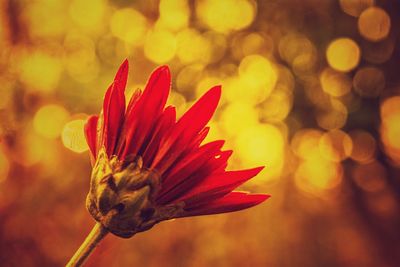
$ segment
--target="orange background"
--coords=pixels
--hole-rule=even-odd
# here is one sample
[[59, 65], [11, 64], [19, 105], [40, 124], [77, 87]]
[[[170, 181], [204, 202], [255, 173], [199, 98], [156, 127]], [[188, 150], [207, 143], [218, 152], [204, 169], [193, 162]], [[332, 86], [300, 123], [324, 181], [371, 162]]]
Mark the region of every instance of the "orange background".
[[400, 265], [400, 170], [400, 101], [399, 48], [400, 2], [396, 0], [264, 0], [200, 0], [196, 1], [176, 0], [125, 1], [121, 0], [43, 0], [39, 1], [1, 0], [0, 5], [0, 266], [62, 266], [72, 256], [94, 223], [84, 205], [89, 186], [90, 164], [82, 129], [88, 114], [99, 113], [104, 93], [120, 63], [127, 57], [131, 66], [127, 92], [128, 98], [135, 88], [143, 88], [148, 76], [157, 65], [168, 64], [171, 69], [173, 80], [169, 103], [176, 105], [179, 116], [212, 85], [222, 84], [223, 92], [221, 103], [212, 121], [208, 141], [221, 138], [227, 140], [225, 148], [235, 150], [228, 169], [248, 168], [265, 165], [263, 172], [240, 189], [272, 194], [272, 198], [257, 207], [237, 213], [182, 219], [161, 223], [149, 231], [125, 240], [109, 235], [89, 261], [90, 266], [394, 266]]

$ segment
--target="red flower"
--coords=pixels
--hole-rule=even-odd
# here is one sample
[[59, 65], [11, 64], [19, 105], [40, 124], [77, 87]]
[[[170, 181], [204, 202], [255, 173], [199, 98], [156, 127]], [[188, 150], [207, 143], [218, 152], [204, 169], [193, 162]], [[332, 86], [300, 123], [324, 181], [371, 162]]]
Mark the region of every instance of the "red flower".
[[91, 186], [87, 201], [87, 206], [92, 215], [110, 231], [119, 236], [128, 237], [135, 233], [149, 229], [157, 222], [172, 218], [231, 212], [248, 208], [265, 201], [270, 195], [233, 191], [239, 186], [259, 173], [263, 167], [237, 171], [225, 171], [232, 150], [222, 150], [223, 140], [202, 144], [209, 130], [206, 125], [212, 117], [220, 98], [221, 92], [220, 86], [213, 87], [198, 100], [180, 119], [176, 120], [175, 108], [171, 106], [165, 107], [171, 84], [170, 72], [167, 66], [160, 67], [153, 72], [143, 92], [137, 90], [132, 96], [126, 108], [124, 91], [127, 83], [128, 61], [125, 61], [119, 69], [113, 82], [106, 92], [102, 111], [99, 116], [91, 116], [86, 123], [85, 131], [94, 167], [92, 175]]

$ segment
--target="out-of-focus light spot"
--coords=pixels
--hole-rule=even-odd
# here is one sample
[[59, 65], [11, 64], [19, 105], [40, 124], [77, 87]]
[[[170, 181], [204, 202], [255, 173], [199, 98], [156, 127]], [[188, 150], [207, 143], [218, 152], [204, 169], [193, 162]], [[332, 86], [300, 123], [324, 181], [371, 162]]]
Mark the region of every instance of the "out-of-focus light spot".
[[373, 41], [379, 41], [387, 37], [390, 31], [391, 21], [389, 16], [386, 11], [378, 7], [371, 7], [363, 11], [358, 20], [358, 28], [361, 35], [368, 40]]
[[205, 38], [197, 31], [193, 29], [185, 29], [177, 34], [177, 55], [180, 60], [183, 64], [187, 64], [195, 62], [202, 62], [207, 63], [210, 58], [211, 49], [211, 45], [206, 38]]
[[[27, 19], [26, 26], [30, 27], [29, 28], [29, 33], [32, 34], [32, 37], [57, 37], [61, 36], [66, 30], [68, 26], [68, 13], [64, 11], [68, 9], [68, 2], [58, 1], [57, 2], [51, 1], [44, 1], [36, 2], [32, 1], [34, 2], [27, 3], [21, 11], [23, 11], [24, 15]], [[47, 23], [42, 23], [45, 21]]]
[[171, 105], [175, 106], [176, 110], [176, 114], [177, 118], [181, 117], [186, 110], [187, 105], [185, 97], [181, 94], [175, 91], [172, 91], [169, 96], [168, 100], [167, 105]]
[[64, 56], [63, 61], [66, 67], [66, 69], [71, 76], [71, 77], [80, 82], [89, 82], [93, 80], [98, 76], [99, 70], [99, 65], [96, 60], [95, 45], [91, 39], [86, 36], [78, 34], [70, 34], [65, 37], [64, 44]]
[[264, 57], [257, 55], [252, 55], [244, 58], [241, 62], [238, 68], [241, 85], [237, 85], [230, 89], [233, 90], [226, 93], [229, 95], [237, 99], [238, 95], [244, 97], [240, 100], [248, 100], [256, 102], [259, 102], [268, 97], [274, 88], [277, 81], [278, 75], [276, 69], [270, 61]]
[[207, 0], [203, 0], [197, 2], [196, 11], [197, 15], [207, 26], [216, 31], [225, 33], [234, 30], [239, 30], [244, 28], [248, 26], [253, 22], [255, 15], [255, 7], [249, 1], [245, 0], [221, 0], [217, 1]]
[[400, 96], [395, 96], [385, 100], [381, 105], [381, 120], [382, 122], [380, 132], [382, 141], [385, 147], [385, 151], [394, 162], [396, 165], [400, 165], [400, 111]]
[[350, 156], [352, 151], [353, 147], [352, 139], [344, 132], [340, 130], [333, 130], [323, 134], [319, 142], [320, 154], [325, 158], [331, 161], [339, 162], [345, 159]]
[[204, 69], [204, 65], [200, 64], [194, 64], [186, 66], [179, 72], [179, 73], [176, 79], [177, 89], [178, 90], [180, 91], [191, 92], [201, 78]]
[[51, 56], [42, 52], [35, 52], [28, 55], [21, 60], [20, 65], [20, 78], [22, 82], [26, 84], [28, 88], [39, 91], [48, 92], [54, 89], [58, 84], [61, 75], [62, 69], [61, 63], [59, 59]]
[[9, 161], [2, 151], [0, 149], [0, 183], [4, 181], [6, 179], [9, 172], [10, 166]]
[[334, 69], [340, 71], [347, 72], [353, 69], [358, 65], [360, 58], [360, 49], [356, 42], [349, 38], [338, 38], [331, 42], [328, 47], [326, 53], [327, 60], [330, 66]]
[[378, 192], [383, 190], [386, 186], [386, 171], [382, 164], [376, 161], [367, 164], [357, 165], [353, 167], [352, 174], [353, 178], [356, 184], [361, 188], [367, 192]]
[[313, 69], [317, 57], [316, 52], [316, 48], [308, 38], [302, 35], [298, 34], [289, 34], [281, 38], [278, 46], [280, 57], [293, 67], [294, 72], [300, 75], [309, 71]]
[[354, 130], [349, 133], [349, 134], [352, 139], [353, 145], [353, 149], [351, 154], [350, 157], [354, 160], [360, 163], [364, 164], [369, 162], [373, 160], [375, 155], [376, 147], [376, 142], [373, 136], [367, 132], [362, 130]]
[[[217, 77], [209, 75], [205, 75], [205, 77], [199, 81], [196, 87], [196, 96], [199, 97], [201, 96], [211, 88], [221, 83], [221, 79]], [[225, 88], [226, 88], [225, 84], [224, 87]], [[225, 90], [224, 93], [225, 95]]]
[[315, 156], [301, 163], [300, 164], [295, 174], [295, 182], [297, 187], [301, 190], [312, 195], [320, 196], [324, 191], [335, 188], [337, 186], [341, 183], [343, 174], [343, 170], [341, 164], [336, 163], [325, 159], [321, 157]]
[[154, 29], [153, 31], [149, 32], [146, 38], [144, 46], [144, 51], [147, 58], [156, 63], [160, 64], [165, 63], [171, 60], [175, 56], [177, 45], [176, 39], [174, 35], [169, 31], [161, 30]]
[[186, 27], [188, 24], [190, 12], [187, 0], [161, 0], [159, 5], [159, 9], [160, 17], [158, 23], [160, 23], [162, 26], [174, 31], [179, 30]]
[[398, 203], [395, 196], [394, 197], [393, 191], [387, 188], [386, 189], [372, 195], [371, 193], [371, 197], [367, 199], [368, 201], [368, 207], [371, 212], [375, 215], [379, 217], [388, 221], [392, 219], [393, 217], [397, 215], [398, 207], [399, 209]]
[[255, 108], [252, 106], [243, 102], [236, 102], [228, 105], [223, 111], [221, 117], [220, 124], [227, 134], [234, 136], [238, 135], [242, 131], [248, 128], [258, 124], [258, 114]]
[[395, 42], [392, 37], [391, 39], [390, 37], [378, 42], [374, 42], [366, 41], [364, 40], [361, 45], [362, 51], [363, 51], [362, 55], [364, 59], [371, 63], [380, 64], [384, 63], [390, 59], [393, 53], [395, 46]]
[[281, 121], [285, 119], [289, 113], [292, 107], [293, 100], [293, 96], [291, 91], [274, 91], [261, 105], [260, 114], [261, 112], [261, 118], [267, 121], [272, 122], [276, 122]]
[[130, 8], [124, 8], [116, 11], [112, 16], [110, 21], [111, 33], [118, 38], [132, 45], [136, 45], [137, 46], [143, 44], [143, 41], [145, 38], [148, 26], [146, 18], [140, 13], [134, 9]]
[[92, 31], [96, 31], [100, 30], [103, 25], [103, 18], [105, 10], [105, 0], [84, 0], [86, 1], [73, 0], [70, 6], [69, 13], [73, 21], [78, 25], [85, 30]]
[[373, 6], [375, 1], [373, 0], [339, 0], [340, 5], [343, 11], [349, 15], [354, 17], [358, 17], [366, 8]]
[[279, 177], [283, 166], [284, 158], [284, 139], [279, 129], [272, 125], [268, 124], [261, 124], [250, 127], [246, 127], [238, 136], [235, 142], [235, 151], [239, 151], [239, 155], [244, 165], [249, 166], [253, 166], [268, 165], [268, 171], [263, 175], [264, 181], [272, 181]]
[[314, 129], [303, 129], [296, 132], [291, 141], [291, 148], [295, 155], [303, 159], [309, 159], [319, 155], [320, 151], [318, 147], [319, 147], [319, 142], [321, 137], [323, 133], [321, 131]]
[[241, 41], [241, 45], [242, 55], [246, 56], [248, 55], [261, 53], [265, 49], [266, 45], [268, 48], [266, 49], [271, 49], [273, 48], [268, 47], [266, 39], [266, 38], [259, 34], [260, 33], [255, 33], [253, 32], [244, 37]]
[[62, 132], [61, 138], [63, 143], [65, 147], [76, 153], [80, 153], [84, 152], [88, 150], [88, 145], [87, 145], [84, 133], [84, 126], [86, 122], [85, 120], [79, 120], [81, 119], [77, 120], [74, 120], [69, 122], [64, 125]]
[[42, 136], [48, 138], [57, 138], [60, 134], [65, 123], [68, 118], [69, 114], [62, 106], [50, 104], [42, 107], [37, 111], [34, 117], [33, 121], [33, 125], [36, 132]]
[[323, 72], [321, 73], [320, 78], [321, 85], [324, 91], [330, 95], [336, 97], [342, 96], [346, 94], [350, 91], [352, 86], [352, 82], [348, 75], [344, 73], [336, 71], [328, 67], [329, 68], [325, 68]]
[[335, 99], [331, 99], [330, 104], [331, 105], [319, 111], [316, 117], [318, 125], [322, 128], [327, 130], [338, 129], [343, 127], [347, 121], [348, 113], [346, 106], [341, 102], [340, 101]]
[[375, 67], [365, 67], [358, 70], [353, 79], [353, 83], [355, 92], [359, 94], [360, 96], [365, 97], [378, 97], [383, 90], [385, 86], [385, 77], [383, 72], [379, 69]]
[[226, 51], [227, 45], [227, 41], [225, 35], [213, 31], [209, 31], [205, 33], [204, 32], [203, 36], [208, 43], [210, 45], [208, 45], [210, 49], [210, 55], [208, 59], [207, 58], [208, 63], [214, 63], [220, 61], [224, 56]]

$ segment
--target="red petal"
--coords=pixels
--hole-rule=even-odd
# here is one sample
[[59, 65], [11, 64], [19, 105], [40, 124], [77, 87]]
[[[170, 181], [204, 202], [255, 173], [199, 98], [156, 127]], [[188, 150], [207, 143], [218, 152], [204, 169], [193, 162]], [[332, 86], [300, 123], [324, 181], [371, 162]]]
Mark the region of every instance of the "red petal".
[[84, 128], [86, 140], [90, 150], [92, 158], [96, 158], [97, 154], [97, 143], [96, 145], [97, 137], [97, 128], [98, 116], [93, 115], [88, 118]]
[[236, 171], [230, 171], [217, 175], [211, 175], [207, 177], [194, 187], [191, 190], [187, 191], [175, 201], [183, 201], [189, 206], [196, 205], [197, 202], [202, 202], [202, 201], [215, 199], [227, 194], [242, 184], [258, 174], [264, 167], [259, 167], [251, 169]]
[[199, 148], [196, 148], [197, 151], [190, 153], [183, 157], [169, 170], [163, 175], [163, 179], [162, 188], [160, 195], [167, 194], [170, 190], [184, 181], [184, 180], [189, 178], [193, 173], [198, 172], [201, 167], [211, 158], [215, 156], [220, 150], [224, 144], [224, 140], [218, 140], [204, 145]]
[[132, 154], [136, 155], [143, 146], [143, 151], [146, 145], [145, 140], [148, 139], [154, 127], [156, 120], [163, 110], [169, 94], [171, 78], [169, 68], [166, 66], [162, 66], [154, 71], [151, 76], [141, 97], [133, 108], [126, 115], [127, 121], [124, 127], [127, 127], [126, 136], [126, 144], [124, 150], [120, 156], [123, 158], [128, 155]]
[[168, 131], [172, 127], [175, 122], [176, 118], [176, 112], [175, 107], [169, 105], [165, 110], [159, 119], [153, 132], [151, 139], [148, 143], [146, 148], [142, 155], [144, 164], [146, 166], [150, 166], [158, 149], [159, 149], [161, 139]]
[[180, 217], [196, 216], [201, 215], [205, 215], [223, 213], [232, 212], [252, 207], [259, 204], [263, 202], [270, 197], [270, 195], [262, 194], [248, 194], [244, 192], [232, 192], [219, 199], [215, 200], [188, 210], [181, 215]]
[[193, 138], [202, 130], [211, 118], [214, 113], [219, 101], [221, 94], [221, 86], [217, 86], [211, 89], [196, 102], [182, 117], [171, 132], [163, 141], [156, 157], [152, 164], [152, 167], [158, 170], [166, 170], [181, 154], [192, 142]]
[[125, 59], [125, 60], [121, 65], [118, 70], [114, 79], [114, 82], [115, 86], [120, 93], [124, 94], [125, 89], [128, 77], [129, 69], [129, 64], [127, 59]]
[[122, 94], [118, 91], [117, 87], [112, 84], [107, 91], [106, 94], [103, 105], [104, 126], [103, 129], [103, 143], [106, 149], [107, 154], [110, 156], [114, 153], [114, 151], [120, 130], [123, 122], [125, 110], [125, 99], [124, 94]]

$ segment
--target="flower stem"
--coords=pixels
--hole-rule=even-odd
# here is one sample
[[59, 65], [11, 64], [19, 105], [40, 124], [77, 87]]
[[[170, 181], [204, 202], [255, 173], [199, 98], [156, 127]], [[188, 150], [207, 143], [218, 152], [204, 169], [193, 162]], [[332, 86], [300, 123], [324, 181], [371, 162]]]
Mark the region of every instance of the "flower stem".
[[81, 266], [103, 238], [107, 235], [108, 231], [107, 229], [103, 227], [100, 223], [97, 222], [94, 226], [89, 234], [79, 248], [72, 257], [66, 265], [66, 267], [77, 267]]

